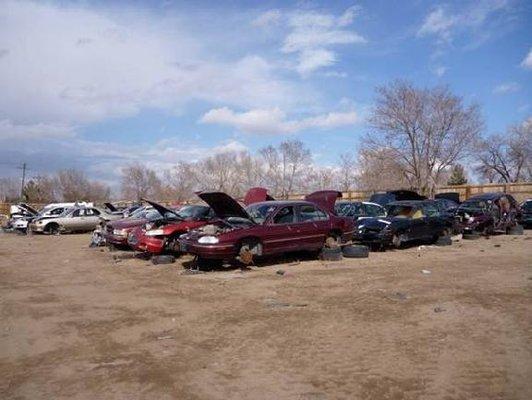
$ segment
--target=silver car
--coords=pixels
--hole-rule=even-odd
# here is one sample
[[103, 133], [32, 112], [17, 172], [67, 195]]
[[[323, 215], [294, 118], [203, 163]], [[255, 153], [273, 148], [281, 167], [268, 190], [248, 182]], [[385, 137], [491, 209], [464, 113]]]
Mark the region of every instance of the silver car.
[[93, 207], [74, 207], [66, 210], [61, 215], [50, 218], [37, 218], [33, 220], [29, 227], [32, 232], [55, 234], [54, 233], [91, 231], [95, 229], [97, 225], [104, 221], [108, 221], [121, 218], [121, 215], [113, 215], [99, 208]]

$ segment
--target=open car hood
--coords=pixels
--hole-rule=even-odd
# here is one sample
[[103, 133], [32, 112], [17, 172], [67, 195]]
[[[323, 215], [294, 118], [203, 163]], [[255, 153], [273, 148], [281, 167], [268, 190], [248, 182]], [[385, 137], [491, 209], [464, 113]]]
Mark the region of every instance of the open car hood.
[[330, 213], [335, 214], [335, 209], [334, 211], [335, 204], [337, 199], [342, 197], [342, 193], [338, 191], [330, 190], [323, 190], [321, 191], [317, 191], [305, 196], [305, 200], [313, 203], [317, 205], [322, 209]]
[[244, 198], [243, 203], [247, 206], [248, 206], [255, 203], [266, 201], [272, 201], [275, 199], [267, 193], [267, 189], [260, 187], [255, 187], [250, 189], [249, 189]]
[[242, 206], [233, 198], [227, 194], [222, 192], [198, 192], [197, 194], [199, 198], [209, 205], [217, 216], [222, 219], [230, 217], [237, 217], [252, 220], [250, 216]]
[[165, 218], [166, 213], [170, 213], [175, 215], [177, 219], [182, 219], [178, 214], [177, 212], [166, 207], [158, 203], [145, 199], [140, 199], [143, 201], [151, 205], [156, 210], [160, 213], [163, 218]]
[[24, 211], [31, 215], [35, 215], [34, 216], [38, 214], [38, 211], [33, 208], [27, 204], [25, 203], [20, 203], [15, 206], [19, 208], [19, 210], [20, 210]]

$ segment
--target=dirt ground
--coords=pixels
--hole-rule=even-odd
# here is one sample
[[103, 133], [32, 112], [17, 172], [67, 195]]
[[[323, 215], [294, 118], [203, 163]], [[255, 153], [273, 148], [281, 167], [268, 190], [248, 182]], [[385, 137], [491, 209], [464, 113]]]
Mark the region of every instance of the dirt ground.
[[89, 235], [31, 236], [0, 234], [0, 287], [1, 311], [0, 352], [0, 399], [401, 399], [532, 399], [532, 231], [523, 236], [501, 236], [473, 241], [461, 241], [447, 247], [424, 247], [370, 254], [370, 259], [345, 259], [341, 262], [297, 261], [297, 256], [268, 260], [250, 272], [222, 271], [184, 276], [181, 262], [156, 266], [140, 259], [113, 261], [113, 254], [103, 249], [88, 249]]

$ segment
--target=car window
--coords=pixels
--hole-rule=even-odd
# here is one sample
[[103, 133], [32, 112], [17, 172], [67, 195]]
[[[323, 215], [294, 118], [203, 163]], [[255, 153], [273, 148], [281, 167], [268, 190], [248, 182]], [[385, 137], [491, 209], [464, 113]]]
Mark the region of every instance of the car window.
[[373, 217], [386, 215], [385, 209], [382, 207], [377, 205], [371, 204], [364, 204], [364, 207], [366, 211], [366, 215]]
[[90, 209], [88, 210], [92, 211], [92, 215], [97, 216], [101, 215], [100, 214], [100, 212], [96, 209]]
[[392, 205], [388, 207], [388, 216], [391, 217], [407, 217], [405, 218], [412, 217], [412, 216], [414, 212], [414, 207], [406, 205]]
[[351, 217], [356, 216], [362, 216], [366, 214], [364, 210], [359, 202], [343, 202], [335, 204], [335, 210], [338, 215]]
[[286, 224], [295, 222], [295, 218], [294, 207], [292, 206], [287, 206], [282, 208], [276, 213], [276, 214], [273, 219], [273, 223], [276, 224]]
[[73, 218], [74, 217], [78, 217], [83, 214], [80, 213], [84, 210], [78, 209], [76, 210], [72, 213]]
[[315, 206], [311, 205], [301, 205], [299, 209], [300, 221], [303, 222], [314, 221], [325, 220], [328, 218], [326, 213], [316, 208]]
[[59, 215], [63, 213], [65, 209], [66, 208], [55, 208], [50, 211], [50, 215]]
[[438, 209], [435, 205], [431, 204], [425, 204], [423, 207], [423, 212], [426, 216], [431, 217], [435, 217], [440, 215], [440, 213]]

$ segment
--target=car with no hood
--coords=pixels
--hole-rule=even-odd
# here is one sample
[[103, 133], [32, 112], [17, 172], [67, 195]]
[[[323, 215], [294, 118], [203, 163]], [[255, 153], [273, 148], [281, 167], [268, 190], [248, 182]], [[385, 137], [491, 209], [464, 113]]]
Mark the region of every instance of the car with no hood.
[[517, 226], [518, 222], [521, 217], [521, 211], [517, 202], [510, 194], [504, 193], [485, 193], [471, 197], [460, 205], [456, 212], [457, 219], [464, 233], [480, 233], [489, 235], [495, 233], [508, 233], [513, 227]]
[[360, 221], [355, 229], [354, 240], [376, 247], [383, 249], [391, 246], [398, 248], [409, 242], [421, 240], [425, 241], [434, 242], [440, 237], [448, 233], [447, 230], [446, 221], [440, 216], [440, 212], [433, 202], [421, 200], [414, 200], [410, 201], [402, 201], [392, 202], [387, 205], [387, 216], [378, 218], [370, 218]]
[[349, 217], [355, 221], [367, 218], [376, 217], [386, 217], [386, 212], [385, 208], [378, 204], [370, 202], [356, 201], [337, 201], [335, 205], [335, 213], [340, 216]]
[[340, 192], [327, 190], [313, 193], [300, 200], [267, 201], [255, 203], [245, 208], [229, 195], [221, 192], [202, 192], [197, 195], [212, 208], [217, 217], [217, 221], [183, 235], [179, 239], [181, 250], [194, 255], [201, 259], [210, 259], [230, 261], [237, 257], [246, 264], [250, 263], [254, 256], [270, 255], [302, 250], [317, 251], [323, 248], [328, 238], [335, 241], [347, 241], [351, 239], [354, 223], [352, 219], [338, 216], [334, 213], [334, 205], [337, 198], [341, 196]]

